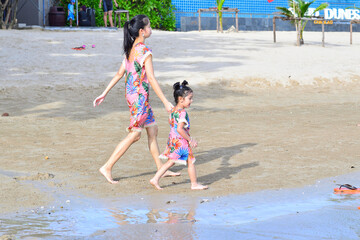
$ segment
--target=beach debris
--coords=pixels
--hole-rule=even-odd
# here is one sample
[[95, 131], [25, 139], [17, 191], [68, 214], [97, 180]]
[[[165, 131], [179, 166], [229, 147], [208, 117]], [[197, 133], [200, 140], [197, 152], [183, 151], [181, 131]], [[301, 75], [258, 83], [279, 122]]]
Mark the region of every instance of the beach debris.
[[66, 200], [66, 203], [70, 203], [70, 200]]
[[16, 239], [14, 235], [2, 235], [1, 237], [0, 235], [0, 240], [15, 240]]
[[174, 200], [170, 200], [165, 203], [167, 204], [176, 203], [176, 201]]
[[236, 30], [236, 28], [232, 25], [226, 32], [226, 33], [235, 32]]
[[209, 202], [209, 199], [203, 199], [200, 201], [200, 205], [201, 204], [205, 202]]
[[33, 180], [31, 181], [38, 180], [47, 180], [53, 178], [54, 178], [55, 175], [50, 173], [37, 173], [36, 175], [26, 176], [24, 176], [14, 177], [15, 180]]
[[2, 118], [3, 117], [9, 116], [9, 113], [5, 112], [2, 114]]
[[50, 158], [47, 156], [45, 156], [45, 160], [48, 160]]
[[351, 168], [355, 168], [355, 166], [351, 166]]
[[360, 206], [358, 208], [360, 211]]
[[93, 43], [92, 48], [95, 48], [95, 44], [94, 45]]
[[80, 51], [81, 50], [85, 50], [86, 46], [84, 44], [83, 46], [71, 48], [74, 50]]

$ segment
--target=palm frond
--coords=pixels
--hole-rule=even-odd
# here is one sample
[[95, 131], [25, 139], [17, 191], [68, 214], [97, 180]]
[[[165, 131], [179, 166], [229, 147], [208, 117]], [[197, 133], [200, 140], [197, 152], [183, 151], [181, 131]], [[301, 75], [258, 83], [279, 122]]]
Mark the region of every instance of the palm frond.
[[287, 17], [294, 17], [293, 13], [288, 9], [284, 7], [276, 7], [276, 9], [280, 10], [282, 15], [286, 16]]
[[323, 3], [319, 5], [314, 11], [314, 13], [319, 11], [323, 10], [329, 6], [329, 4], [325, 3]]

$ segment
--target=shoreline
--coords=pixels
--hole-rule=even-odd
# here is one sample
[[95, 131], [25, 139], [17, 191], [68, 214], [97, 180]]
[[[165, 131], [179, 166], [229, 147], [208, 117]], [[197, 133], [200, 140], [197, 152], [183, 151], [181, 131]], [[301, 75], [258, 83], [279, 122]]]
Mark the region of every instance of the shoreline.
[[[295, 36], [290, 33], [278, 32], [278, 43], [273, 45], [270, 32], [246, 32], [223, 34], [208, 32], [173, 33], [156, 31], [149, 41], [154, 53], [155, 74], [167, 98], [172, 99], [171, 84], [186, 79], [194, 90], [194, 103], [189, 111], [192, 126], [191, 134], [200, 141], [195, 153], [199, 182], [210, 185], [210, 189], [202, 192], [191, 192], [186, 169], [178, 166], [173, 169], [182, 173], [181, 177], [164, 179], [159, 183], [166, 189], [162, 192], [154, 191], [148, 181], [155, 172], [155, 164], [147, 148], [147, 140], [145, 131], [139, 142], [134, 145], [115, 166], [113, 174], [121, 183], [110, 186], [97, 170], [107, 159], [117, 144], [126, 134], [125, 130], [129, 121], [128, 109], [124, 96], [123, 81], [114, 88], [100, 107], [92, 108], [92, 102], [104, 89], [121, 63], [121, 31], [115, 33], [83, 32], [74, 33], [37, 31], [2, 31], [0, 38], [0, 59], [6, 60], [0, 68], [0, 114], [7, 112], [10, 117], [0, 117], [0, 152], [1, 170], [20, 173], [18, 180], [0, 173], [1, 181], [8, 183], [0, 187], [0, 213], [10, 209], [14, 212], [23, 207], [35, 207], [52, 201], [51, 195], [37, 190], [36, 184], [44, 180], [57, 193], [72, 191], [88, 196], [103, 198], [137, 195], [155, 196], [176, 194], [192, 197], [224, 196], [268, 189], [303, 186], [322, 178], [357, 172], [360, 143], [358, 136], [360, 129], [359, 92], [360, 70], [354, 53], [360, 48], [355, 39], [352, 47], [345, 43], [347, 37], [339, 33], [329, 34], [329, 42], [324, 49], [319, 44], [317, 33], [305, 33], [306, 45], [299, 48], [294, 45]], [[167, 116], [159, 99], [151, 92], [150, 100], [159, 128], [158, 140], [160, 152], [164, 149], [169, 131]], [[84, 44], [97, 46], [80, 52], [70, 48]]]

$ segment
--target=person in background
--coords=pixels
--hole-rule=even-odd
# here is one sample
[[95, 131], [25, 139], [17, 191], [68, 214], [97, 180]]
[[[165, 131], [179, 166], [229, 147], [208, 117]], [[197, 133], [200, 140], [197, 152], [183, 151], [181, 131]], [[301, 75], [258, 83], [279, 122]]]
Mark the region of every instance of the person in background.
[[91, 23], [89, 19], [89, 16], [86, 11], [86, 6], [83, 5], [80, 9], [82, 9], [79, 12], [79, 25], [82, 26], [91, 26]]
[[[112, 18], [113, 6], [112, 2], [113, 0], [100, 0], [99, 7], [100, 9], [102, 5], [103, 6], [104, 14], [103, 18], [104, 22], [104, 26], [107, 27], [107, 16], [109, 16], [109, 18], [110, 26], [113, 27], [113, 22]], [[118, 7], [116, 0], [114, 0], [115, 5]]]
[[71, 0], [71, 1], [68, 5], [68, 15], [67, 19], [70, 23], [69, 22], [70, 27], [72, 27], [72, 23], [75, 18], [75, 14], [74, 9], [75, 0]]

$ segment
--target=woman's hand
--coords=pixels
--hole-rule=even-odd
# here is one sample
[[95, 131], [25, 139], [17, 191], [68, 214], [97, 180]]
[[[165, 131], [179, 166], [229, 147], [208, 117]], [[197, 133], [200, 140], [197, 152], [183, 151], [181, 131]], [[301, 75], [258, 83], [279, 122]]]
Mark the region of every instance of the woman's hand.
[[168, 113], [170, 113], [174, 107], [173, 104], [168, 101], [167, 102], [165, 105], [165, 107]]
[[105, 96], [107, 95], [103, 94], [99, 96], [93, 101], [93, 106], [95, 107], [99, 105], [105, 100]]

